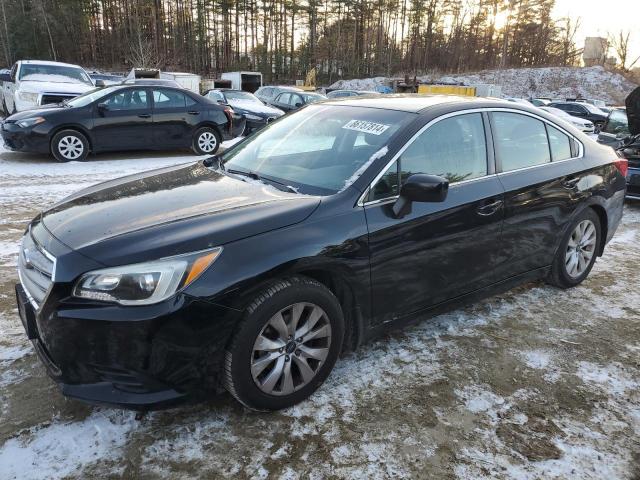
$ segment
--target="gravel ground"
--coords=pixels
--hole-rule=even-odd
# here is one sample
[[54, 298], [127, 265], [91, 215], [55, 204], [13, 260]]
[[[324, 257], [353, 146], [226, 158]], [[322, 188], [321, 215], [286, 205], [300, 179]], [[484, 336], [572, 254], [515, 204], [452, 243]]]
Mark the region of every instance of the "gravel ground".
[[149, 414], [137, 421], [131, 412], [93, 407], [65, 399], [46, 376], [24, 334], [13, 299], [18, 242], [26, 223], [43, 207], [86, 185], [142, 170], [195, 159], [182, 153], [99, 156], [86, 163], [55, 164], [41, 157], [0, 151], [0, 479], [113, 478], [392, 478], [541, 478], [632, 479], [640, 477], [640, 298], [630, 291], [640, 278], [638, 245], [640, 226], [640, 204], [627, 203], [622, 225], [584, 285], [566, 292], [536, 282], [389, 335], [340, 360], [329, 379], [310, 400], [280, 413], [260, 414], [246, 411], [225, 394], [204, 404]]

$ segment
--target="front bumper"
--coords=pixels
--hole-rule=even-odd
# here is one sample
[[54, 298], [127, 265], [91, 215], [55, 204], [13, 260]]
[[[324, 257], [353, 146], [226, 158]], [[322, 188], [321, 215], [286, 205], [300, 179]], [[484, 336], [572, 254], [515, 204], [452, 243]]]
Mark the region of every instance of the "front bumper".
[[59, 285], [54, 283], [42, 305], [36, 310], [19, 283], [16, 287], [19, 309], [25, 329], [49, 375], [60, 387], [64, 395], [87, 402], [140, 410], [164, 408], [189, 400], [195, 400], [217, 392], [220, 386], [218, 379], [236, 311], [208, 303], [183, 294], [156, 305], [128, 307], [105, 303], [80, 301], [69, 297], [70, 285]]
[[21, 128], [16, 123], [4, 122], [0, 125], [0, 130], [5, 146], [12, 150], [39, 153], [49, 153], [49, 137], [47, 131], [42, 128], [38, 128], [40, 125], [30, 128]]

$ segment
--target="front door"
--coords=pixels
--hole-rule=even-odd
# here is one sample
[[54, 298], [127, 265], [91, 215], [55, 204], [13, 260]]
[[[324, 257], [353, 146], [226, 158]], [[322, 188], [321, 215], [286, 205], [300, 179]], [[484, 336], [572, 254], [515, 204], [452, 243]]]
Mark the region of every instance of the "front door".
[[150, 148], [152, 144], [152, 113], [149, 92], [144, 88], [135, 87], [124, 90], [120, 90], [100, 101], [99, 105], [94, 105], [94, 125], [92, 131], [96, 150], [121, 150]]
[[[487, 117], [480, 113], [467, 113], [445, 118], [430, 126], [416, 137], [371, 189], [365, 205], [369, 236], [374, 323], [388, 322], [486, 286], [499, 280], [493, 273], [493, 268], [501, 263], [501, 230], [503, 218], [503, 188], [494, 172], [491, 149], [487, 145], [485, 133]], [[413, 203], [411, 212], [402, 218], [395, 217], [392, 208], [402, 182], [415, 173], [435, 174], [446, 178], [450, 181], [448, 196], [443, 203]]]

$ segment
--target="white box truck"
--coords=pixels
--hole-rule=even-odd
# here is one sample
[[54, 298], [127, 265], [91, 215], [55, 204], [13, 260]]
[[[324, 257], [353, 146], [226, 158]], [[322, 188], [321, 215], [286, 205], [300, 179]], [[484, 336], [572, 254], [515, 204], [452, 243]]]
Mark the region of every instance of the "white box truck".
[[200, 75], [188, 73], [176, 72], [160, 72], [160, 78], [163, 79], [173, 80], [178, 83], [182, 87], [191, 91], [195, 93], [200, 94], [200, 87], [201, 79]]
[[259, 72], [251, 72], [239, 71], [237, 72], [230, 72], [222, 73], [221, 78], [232, 82], [232, 86], [231, 88], [248, 92], [253, 93], [262, 86], [262, 74]]

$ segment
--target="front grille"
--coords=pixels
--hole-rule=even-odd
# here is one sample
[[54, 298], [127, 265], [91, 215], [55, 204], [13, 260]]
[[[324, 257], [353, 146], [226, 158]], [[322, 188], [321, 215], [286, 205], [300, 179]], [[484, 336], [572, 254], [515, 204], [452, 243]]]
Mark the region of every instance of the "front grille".
[[54, 94], [42, 94], [41, 105], [52, 104], [56, 104], [75, 97], [77, 95]]
[[35, 241], [30, 230], [23, 238], [18, 263], [18, 270], [21, 284], [34, 303], [35, 308], [39, 307], [45, 298], [52, 283], [55, 265], [55, 261], [54, 257]]

